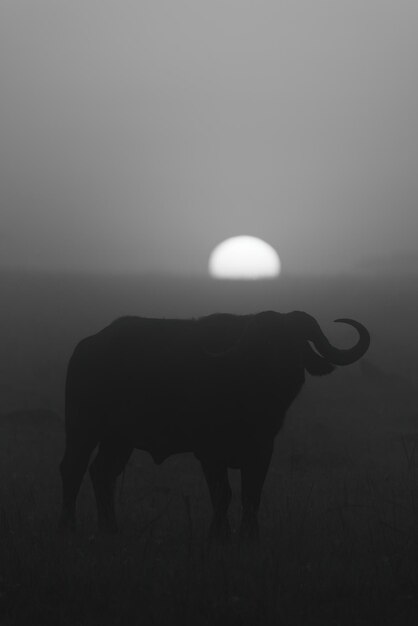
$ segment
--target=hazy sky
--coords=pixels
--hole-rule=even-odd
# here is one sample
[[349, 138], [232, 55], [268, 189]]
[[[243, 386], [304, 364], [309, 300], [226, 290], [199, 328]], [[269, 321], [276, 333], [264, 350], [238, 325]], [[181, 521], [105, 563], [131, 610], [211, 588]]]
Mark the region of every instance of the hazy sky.
[[211, 249], [224, 238], [236, 234], [249, 234], [265, 238], [280, 254], [285, 272], [350, 271], [357, 265], [416, 258], [418, 227], [418, 1], [407, 0], [0, 0], [0, 265], [147, 272], [204, 272]]

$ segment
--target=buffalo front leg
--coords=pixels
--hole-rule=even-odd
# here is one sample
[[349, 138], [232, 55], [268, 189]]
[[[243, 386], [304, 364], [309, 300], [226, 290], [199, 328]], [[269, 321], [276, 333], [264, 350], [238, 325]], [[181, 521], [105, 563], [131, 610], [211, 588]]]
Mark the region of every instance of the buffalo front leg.
[[273, 447], [271, 443], [266, 444], [257, 447], [249, 454], [247, 459], [241, 467], [241, 488], [242, 510], [242, 516], [240, 532], [240, 537], [246, 541], [258, 541], [259, 536], [258, 519], [258, 513], [262, 490], [272, 455]]
[[99, 530], [105, 532], [117, 532], [117, 525], [115, 509], [115, 494], [116, 480], [125, 467], [133, 448], [127, 443], [123, 443], [111, 439], [100, 442], [98, 454], [90, 467], [90, 474], [96, 501]]
[[209, 460], [201, 461], [202, 468], [208, 485], [213, 511], [213, 515], [209, 531], [209, 540], [224, 543], [229, 543], [231, 539], [231, 532], [227, 514], [232, 495], [231, 488], [229, 484], [226, 464], [221, 463]]

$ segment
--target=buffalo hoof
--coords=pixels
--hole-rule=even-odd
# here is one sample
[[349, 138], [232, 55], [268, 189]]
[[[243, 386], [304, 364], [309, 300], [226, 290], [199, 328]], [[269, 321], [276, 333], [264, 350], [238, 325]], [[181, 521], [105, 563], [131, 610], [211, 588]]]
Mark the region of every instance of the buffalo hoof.
[[259, 530], [257, 525], [246, 526], [245, 524], [241, 526], [239, 537], [240, 545], [247, 547], [255, 547], [259, 546], [260, 541], [259, 534]]
[[217, 525], [216, 527], [212, 525], [209, 531], [208, 540], [209, 545], [215, 545], [223, 547], [231, 545], [232, 541], [232, 536], [230, 527], [228, 523], [220, 525], [222, 526]]

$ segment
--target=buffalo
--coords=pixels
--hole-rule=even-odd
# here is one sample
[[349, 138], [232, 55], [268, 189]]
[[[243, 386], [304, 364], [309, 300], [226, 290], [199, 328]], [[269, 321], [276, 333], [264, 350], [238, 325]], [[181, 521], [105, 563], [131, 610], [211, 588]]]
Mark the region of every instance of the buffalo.
[[349, 349], [337, 349], [331, 345], [312, 316], [300, 311], [285, 314], [268, 311], [250, 315], [215, 314], [196, 319], [156, 319], [130, 316], [118, 319], [96, 334], [82, 340], [76, 347], [69, 362], [66, 381], [65, 413], [66, 447], [60, 467], [63, 489], [62, 527], [74, 530], [76, 497], [93, 451], [98, 445], [98, 453], [89, 468], [97, 506], [99, 529], [117, 531], [114, 502], [115, 480], [123, 470], [134, 448], [148, 451], [158, 465], [174, 453], [192, 452], [200, 462], [208, 486], [213, 509], [210, 537], [228, 542], [230, 534], [227, 512], [231, 497], [227, 468], [240, 469], [242, 484], [242, 510], [241, 535], [250, 539], [258, 536], [257, 514], [263, 485], [272, 455], [275, 437], [283, 424], [285, 413], [303, 386], [306, 371], [313, 375], [325, 375], [333, 371], [335, 365], [349, 365], [361, 358], [369, 348], [370, 336], [363, 324], [351, 319], [334, 320], [354, 327], [359, 335], [357, 343]]

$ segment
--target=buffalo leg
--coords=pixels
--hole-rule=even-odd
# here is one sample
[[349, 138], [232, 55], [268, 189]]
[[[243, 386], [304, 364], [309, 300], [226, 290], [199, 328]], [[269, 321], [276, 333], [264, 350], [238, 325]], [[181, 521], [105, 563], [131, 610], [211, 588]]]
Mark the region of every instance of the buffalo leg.
[[116, 483], [116, 479], [123, 470], [132, 452], [132, 447], [128, 444], [118, 442], [114, 440], [105, 440], [100, 443], [98, 453], [90, 468], [90, 474], [93, 486], [97, 508], [99, 530], [107, 532], [117, 532], [117, 527], [114, 498]]
[[209, 539], [225, 543], [230, 542], [231, 534], [227, 513], [232, 494], [228, 479], [227, 466], [220, 463], [201, 461], [202, 468], [208, 485], [213, 511], [213, 516], [209, 532]]
[[65, 451], [63, 459], [60, 465], [60, 470], [62, 481], [62, 488], [63, 498], [62, 511], [60, 521], [60, 527], [65, 529], [75, 530], [76, 522], [76, 500], [82, 480], [87, 468], [91, 454], [97, 442], [96, 440], [86, 438], [83, 434], [68, 433], [67, 435]]
[[272, 455], [272, 445], [268, 444], [252, 451], [247, 460], [241, 467], [241, 484], [242, 516], [240, 532], [241, 538], [245, 540], [258, 541], [259, 532], [257, 519], [261, 495], [262, 490]]

